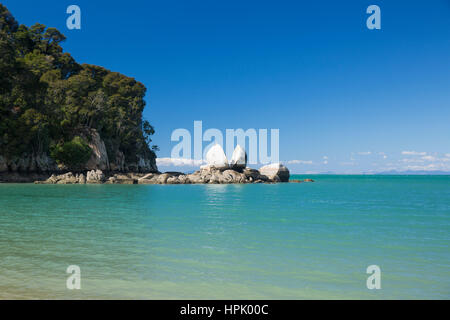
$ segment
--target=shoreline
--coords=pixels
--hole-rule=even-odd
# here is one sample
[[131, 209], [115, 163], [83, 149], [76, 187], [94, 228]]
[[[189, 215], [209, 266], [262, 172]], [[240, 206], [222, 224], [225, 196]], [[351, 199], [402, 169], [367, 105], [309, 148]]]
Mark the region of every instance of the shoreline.
[[208, 166], [189, 174], [171, 171], [167, 172], [151, 172], [147, 173], [137, 172], [104, 172], [100, 170], [83, 171], [78, 173], [69, 172], [61, 173], [0, 173], [0, 183], [23, 183], [46, 184], [252, 184], [263, 183], [270, 184], [291, 182], [291, 183], [314, 182], [314, 180], [307, 178], [302, 180], [298, 179], [290, 179], [290, 175], [288, 169], [283, 166], [279, 166], [276, 170], [268, 171], [262, 171], [246, 167], [230, 169], [230, 168], [220, 169], [210, 166]]
[[270, 174], [263, 174], [258, 170], [249, 168], [245, 168], [240, 170], [228, 169], [225, 170], [212, 167], [207, 167], [190, 174], [186, 174], [181, 172], [151, 172], [147, 173], [135, 172], [110, 172], [98, 170], [84, 171], [77, 173], [72, 172], [58, 173], [0, 173], [0, 183], [23, 183], [46, 184], [237, 184], [260, 183], [268, 183], [289, 182], [289, 174], [287, 170]]

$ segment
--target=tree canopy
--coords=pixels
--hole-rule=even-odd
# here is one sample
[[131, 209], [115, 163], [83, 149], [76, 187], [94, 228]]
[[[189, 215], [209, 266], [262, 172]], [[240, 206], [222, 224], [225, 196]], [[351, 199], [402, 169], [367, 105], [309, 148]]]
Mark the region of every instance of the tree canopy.
[[[120, 150], [128, 161], [134, 161], [136, 155], [153, 156], [157, 146], [149, 146], [155, 128], [141, 118], [145, 105], [144, 97], [146, 92], [145, 86], [134, 79], [98, 66], [86, 64], [78, 64], [70, 54], [62, 51], [61, 43], [67, 38], [56, 29], [38, 23], [30, 27], [19, 25], [6, 7], [0, 4], [0, 155], [11, 156], [19, 156], [25, 153], [46, 153], [54, 157], [58, 155], [59, 161], [71, 166], [71, 160], [66, 156], [78, 149], [89, 153], [80, 137], [91, 129], [96, 129], [107, 147], [108, 154], [112, 157]], [[77, 155], [78, 160], [83, 161], [85, 157]]]

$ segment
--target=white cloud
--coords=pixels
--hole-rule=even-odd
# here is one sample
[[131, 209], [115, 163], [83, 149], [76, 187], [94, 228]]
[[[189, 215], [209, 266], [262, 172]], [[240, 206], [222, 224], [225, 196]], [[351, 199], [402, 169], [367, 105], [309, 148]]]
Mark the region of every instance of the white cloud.
[[406, 155], [410, 155], [425, 156], [426, 154], [426, 152], [409, 151], [402, 151], [401, 154]]
[[429, 155], [425, 155], [427, 156], [422, 156], [419, 158], [406, 158], [399, 160], [400, 162], [407, 163], [415, 163], [434, 162], [432, 163], [446, 162], [450, 161], [450, 159], [445, 157], [440, 157]]
[[367, 155], [371, 155], [372, 152], [368, 151], [364, 152], [359, 152], [356, 154], [361, 155], [365, 155], [363, 156]]
[[448, 170], [449, 168], [443, 165], [438, 163], [439, 164], [435, 164], [421, 165], [412, 165], [408, 166], [404, 169], [409, 170], [418, 171], [416, 170], [424, 171], [443, 170]]
[[421, 159], [414, 159], [407, 158], [399, 160], [400, 162], [407, 163], [422, 163], [425, 161]]
[[436, 161], [437, 159], [436, 157], [432, 156], [423, 156], [422, 159], [428, 161]]
[[431, 171], [435, 170], [448, 171], [450, 170], [450, 158], [446, 156], [449, 154], [441, 155], [434, 153], [428, 154], [424, 152], [405, 151], [401, 154], [414, 155], [420, 155], [420, 157], [412, 157], [404, 158], [397, 161], [403, 165], [400, 166], [395, 169], [401, 171], [407, 170], [418, 171]]
[[194, 166], [199, 166], [205, 163], [205, 161], [203, 160], [198, 160], [182, 158], [157, 158], [156, 161], [158, 166], [191, 166], [196, 167]]
[[446, 153], [448, 154], [445, 154], [445, 157], [450, 158], [450, 153]]
[[313, 164], [313, 161], [309, 160], [305, 161], [306, 160], [290, 160], [285, 163], [290, 164]]

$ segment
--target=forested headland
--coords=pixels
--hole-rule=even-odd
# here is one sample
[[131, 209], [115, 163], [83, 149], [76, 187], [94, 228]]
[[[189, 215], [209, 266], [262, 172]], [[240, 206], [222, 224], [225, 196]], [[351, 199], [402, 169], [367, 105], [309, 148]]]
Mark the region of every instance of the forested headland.
[[118, 171], [156, 171], [155, 154], [157, 147], [151, 145], [154, 128], [147, 120], [143, 120], [142, 115], [145, 105], [144, 97], [146, 92], [146, 87], [134, 79], [99, 66], [77, 63], [69, 53], [63, 51], [61, 44], [67, 38], [56, 29], [38, 23], [30, 27], [19, 24], [6, 7], [0, 4], [0, 172], [49, 172], [57, 170], [72, 170], [81, 171], [91, 169]]

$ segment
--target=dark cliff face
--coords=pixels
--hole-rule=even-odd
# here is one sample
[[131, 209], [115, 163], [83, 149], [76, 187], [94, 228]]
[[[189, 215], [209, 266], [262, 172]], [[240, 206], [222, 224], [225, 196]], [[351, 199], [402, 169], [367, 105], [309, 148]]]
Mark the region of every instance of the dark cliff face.
[[74, 168], [63, 164], [59, 164], [46, 153], [35, 154], [33, 153], [25, 153], [20, 156], [7, 157], [7, 156], [0, 154], [0, 174], [16, 173], [21, 174], [41, 173], [46, 174], [70, 171], [75, 171], [79, 172], [93, 170], [101, 170], [107, 172], [157, 172], [156, 157], [154, 153], [148, 149], [146, 153], [135, 155], [134, 159], [127, 159], [122, 151], [116, 150], [112, 158], [108, 154], [104, 142], [95, 130], [91, 130], [91, 136], [88, 144], [92, 151], [91, 155], [88, 161], [81, 166]]
[[96, 169], [111, 171], [153, 172], [157, 170], [154, 150], [158, 147], [149, 147], [154, 130], [148, 121], [142, 119], [145, 102], [146, 87], [134, 79], [116, 72], [112, 72], [102, 67], [86, 64], [80, 65], [68, 53], [64, 52], [60, 44], [67, 38], [57, 30], [38, 23], [30, 27], [18, 24], [7, 8], [0, 4], [0, 172], [55, 172], [64, 170], [81, 171]]

